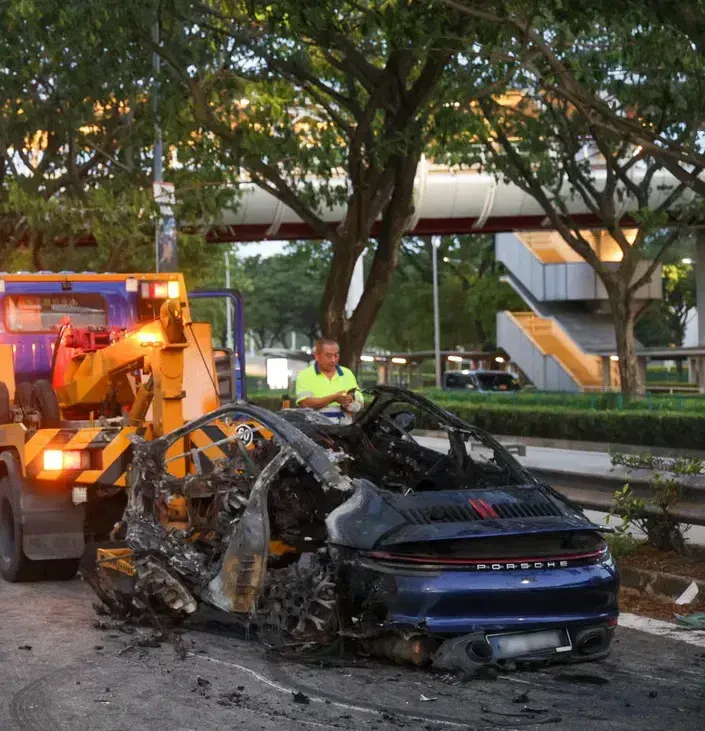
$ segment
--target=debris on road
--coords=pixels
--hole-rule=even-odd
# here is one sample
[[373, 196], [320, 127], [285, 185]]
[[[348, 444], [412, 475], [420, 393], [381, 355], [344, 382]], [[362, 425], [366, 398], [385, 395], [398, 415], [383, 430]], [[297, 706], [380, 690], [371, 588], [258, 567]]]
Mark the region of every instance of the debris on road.
[[705, 612], [699, 612], [687, 615], [674, 614], [678, 624], [688, 629], [699, 630], [705, 630]]
[[692, 603], [697, 596], [699, 591], [699, 587], [696, 581], [692, 581], [682, 594], [675, 600], [675, 605], [683, 605]]

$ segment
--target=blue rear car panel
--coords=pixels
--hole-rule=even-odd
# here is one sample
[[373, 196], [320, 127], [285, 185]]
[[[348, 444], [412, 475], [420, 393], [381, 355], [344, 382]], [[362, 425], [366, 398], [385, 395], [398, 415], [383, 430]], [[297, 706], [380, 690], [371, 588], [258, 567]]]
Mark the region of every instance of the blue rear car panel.
[[[412, 573], [401, 570], [394, 574], [395, 590], [389, 597], [387, 622], [409, 630], [422, 622], [428, 631], [439, 634], [463, 634], [479, 631], [503, 631], [540, 629], [558, 624], [575, 624], [580, 625], [605, 623], [617, 616], [616, 571], [612, 560], [603, 563], [575, 568], [530, 570], [471, 572], [452, 570]], [[367, 564], [371, 571], [375, 571], [374, 565]]]

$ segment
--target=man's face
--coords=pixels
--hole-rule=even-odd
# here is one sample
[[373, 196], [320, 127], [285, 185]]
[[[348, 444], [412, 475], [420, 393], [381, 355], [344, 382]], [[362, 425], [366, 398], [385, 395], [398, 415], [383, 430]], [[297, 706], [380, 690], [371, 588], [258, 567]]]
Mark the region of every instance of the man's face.
[[315, 359], [317, 362], [321, 371], [328, 373], [334, 372], [339, 361], [339, 347], [336, 345], [330, 344], [326, 344], [321, 347], [320, 351], [315, 351]]

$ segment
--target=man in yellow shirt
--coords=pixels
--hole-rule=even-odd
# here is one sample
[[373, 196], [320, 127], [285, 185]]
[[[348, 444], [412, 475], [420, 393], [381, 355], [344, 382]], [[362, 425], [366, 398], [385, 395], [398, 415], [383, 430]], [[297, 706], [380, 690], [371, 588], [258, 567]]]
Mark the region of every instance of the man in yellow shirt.
[[301, 407], [313, 409], [340, 424], [352, 423], [351, 414], [361, 411], [364, 401], [355, 377], [351, 370], [339, 365], [339, 346], [334, 340], [323, 338], [316, 342], [314, 353], [315, 363], [299, 373], [296, 380], [296, 404]]

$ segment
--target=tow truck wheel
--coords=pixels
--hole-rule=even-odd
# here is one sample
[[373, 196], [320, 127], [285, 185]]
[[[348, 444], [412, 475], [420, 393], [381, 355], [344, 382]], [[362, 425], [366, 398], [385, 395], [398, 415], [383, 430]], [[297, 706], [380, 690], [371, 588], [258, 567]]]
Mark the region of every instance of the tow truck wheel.
[[31, 383], [24, 381], [16, 384], [15, 400], [15, 404], [22, 408], [25, 412], [26, 411], [32, 408], [32, 397], [33, 389]]
[[60, 428], [61, 417], [58, 399], [50, 381], [42, 379], [35, 382], [32, 387], [32, 404], [41, 414], [41, 428]]
[[11, 422], [11, 412], [9, 392], [7, 386], [4, 382], [0, 381], [0, 423], [3, 424]]
[[9, 478], [5, 476], [0, 479], [0, 571], [4, 579], [10, 582], [30, 581], [37, 579], [40, 568], [40, 563], [31, 561], [24, 553], [22, 546], [22, 527], [18, 501]]

